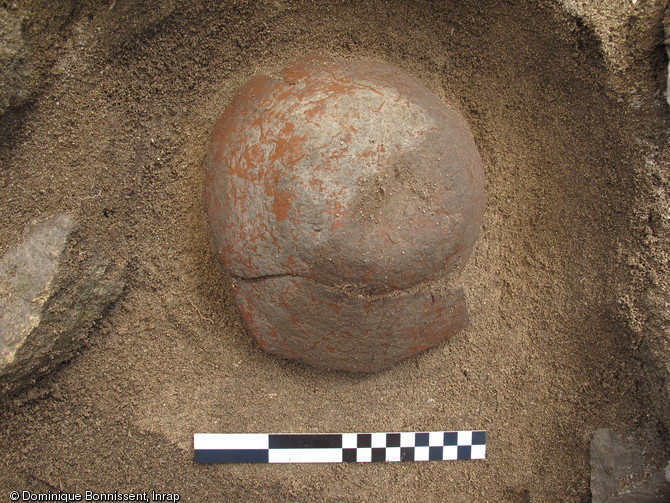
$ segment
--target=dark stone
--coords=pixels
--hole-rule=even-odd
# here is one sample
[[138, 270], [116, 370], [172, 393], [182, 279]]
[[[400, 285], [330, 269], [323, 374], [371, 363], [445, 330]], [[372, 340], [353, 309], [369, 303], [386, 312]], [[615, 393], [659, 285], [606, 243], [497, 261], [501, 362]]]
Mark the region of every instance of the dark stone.
[[634, 482], [643, 478], [645, 471], [644, 459], [641, 449], [632, 439], [624, 440], [620, 434], [608, 429], [599, 429], [594, 432], [590, 446], [591, 464], [591, 493], [592, 503], [661, 503], [670, 501], [670, 482], [666, 476], [667, 467], [657, 472], [640, 483]]
[[18, 107], [26, 103], [30, 96], [31, 83], [29, 81], [32, 68], [31, 56], [23, 38], [20, 18], [13, 13], [0, 7], [0, 117], [11, 107]]
[[110, 261], [88, 247], [77, 235], [77, 225], [70, 215], [60, 214], [46, 218], [34, 220], [27, 227], [22, 241], [7, 251], [0, 261], [0, 396], [9, 395], [29, 386], [36, 379], [73, 357], [80, 348], [93, 324], [101, 317], [103, 312], [120, 294], [124, 286], [123, 269], [112, 265]]

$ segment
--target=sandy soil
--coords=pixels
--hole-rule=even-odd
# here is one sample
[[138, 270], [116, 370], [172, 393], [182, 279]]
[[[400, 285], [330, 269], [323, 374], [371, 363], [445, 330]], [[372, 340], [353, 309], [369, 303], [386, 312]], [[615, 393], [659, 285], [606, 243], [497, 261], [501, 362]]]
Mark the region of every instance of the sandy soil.
[[[14, 489], [82, 491], [172, 491], [193, 502], [375, 502], [398, 501], [463, 502], [589, 502], [588, 446], [592, 430], [603, 426], [640, 436], [651, 463], [659, 462], [668, 446], [667, 432], [640, 401], [639, 384], [645, 377], [621, 313], [623, 298], [641, 287], [631, 282], [632, 251], [639, 247], [646, 178], [654, 172], [644, 154], [660, 143], [669, 118], [661, 94], [664, 58], [659, 50], [637, 73], [641, 90], [657, 90], [632, 100], [613, 87], [610, 70], [594, 30], [551, 2], [306, 1], [209, 2], [120, 0], [112, 2], [85, 2], [66, 8], [42, 2], [14, 2], [26, 18], [26, 35], [46, 77], [36, 100], [3, 123], [0, 151], [0, 254], [18, 239], [25, 223], [37, 215], [74, 211], [86, 236], [120, 263], [128, 263], [128, 285], [123, 297], [96, 327], [82, 355], [0, 411], [0, 502]], [[468, 120], [485, 164], [488, 199], [483, 231], [464, 275], [471, 325], [452, 339], [385, 372], [365, 376], [317, 370], [264, 354], [245, 332], [213, 248], [202, 202], [203, 163], [210, 131], [238, 87], [257, 72], [274, 71], [311, 50], [343, 58], [373, 58], [396, 64], [420, 79]], [[349, 465], [195, 466], [192, 461], [192, 435], [196, 432], [303, 432], [398, 431], [482, 428], [489, 431], [488, 460], [480, 462]]]

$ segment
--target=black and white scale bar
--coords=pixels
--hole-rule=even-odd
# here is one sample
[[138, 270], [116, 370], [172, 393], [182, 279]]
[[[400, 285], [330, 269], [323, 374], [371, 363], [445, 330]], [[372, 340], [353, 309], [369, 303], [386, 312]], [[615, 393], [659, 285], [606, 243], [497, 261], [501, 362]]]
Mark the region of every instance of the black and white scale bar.
[[207, 434], [199, 433], [194, 435], [195, 463], [312, 463], [429, 461], [486, 459], [486, 432], [477, 430], [461, 431], [406, 432], [396, 433], [284, 434], [250, 433], [222, 434]]

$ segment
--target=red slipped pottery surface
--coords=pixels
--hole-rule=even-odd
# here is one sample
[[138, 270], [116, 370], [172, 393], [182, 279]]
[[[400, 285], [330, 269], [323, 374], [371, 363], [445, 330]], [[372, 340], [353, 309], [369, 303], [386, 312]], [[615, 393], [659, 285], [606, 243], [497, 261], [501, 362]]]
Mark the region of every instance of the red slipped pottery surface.
[[335, 61], [327, 57], [309, 56], [284, 69], [278, 77], [256, 76], [240, 90], [215, 127], [206, 160], [205, 198], [209, 221], [219, 253], [234, 280], [236, 300], [246, 324], [261, 347], [277, 355], [298, 359], [313, 365], [351, 371], [377, 371], [440, 342], [467, 325], [467, 313], [462, 289], [437, 289], [432, 280], [461, 271], [478, 235], [484, 208], [484, 181], [480, 157], [466, 124], [415, 78], [388, 64], [369, 61]]

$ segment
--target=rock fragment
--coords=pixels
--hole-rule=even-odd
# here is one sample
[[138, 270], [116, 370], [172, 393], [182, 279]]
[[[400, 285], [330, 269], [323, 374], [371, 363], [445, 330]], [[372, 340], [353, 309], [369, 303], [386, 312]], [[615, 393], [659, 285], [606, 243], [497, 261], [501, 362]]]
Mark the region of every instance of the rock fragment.
[[101, 317], [103, 312], [121, 293], [125, 283], [122, 268], [114, 266], [109, 260], [89, 248], [77, 235], [77, 225], [72, 215], [58, 214], [45, 218], [35, 219], [26, 227], [22, 241], [8, 250], [0, 261], [0, 397], [13, 394], [29, 386], [36, 379], [73, 357], [87, 336], [89, 329]]
[[21, 28], [21, 22], [18, 16], [0, 6], [0, 117], [9, 109], [25, 104], [30, 95], [29, 80], [32, 67], [30, 53], [24, 41]]
[[591, 493], [592, 503], [662, 503], [670, 500], [670, 482], [665, 476], [668, 466], [645, 478], [645, 467], [643, 455], [639, 446], [631, 440], [625, 441], [621, 435], [609, 429], [599, 429], [594, 432], [590, 446], [591, 466]]
[[663, 23], [665, 38], [664, 42], [667, 56], [669, 61], [667, 71], [666, 99], [667, 104], [670, 105], [670, 6], [666, 7]]

